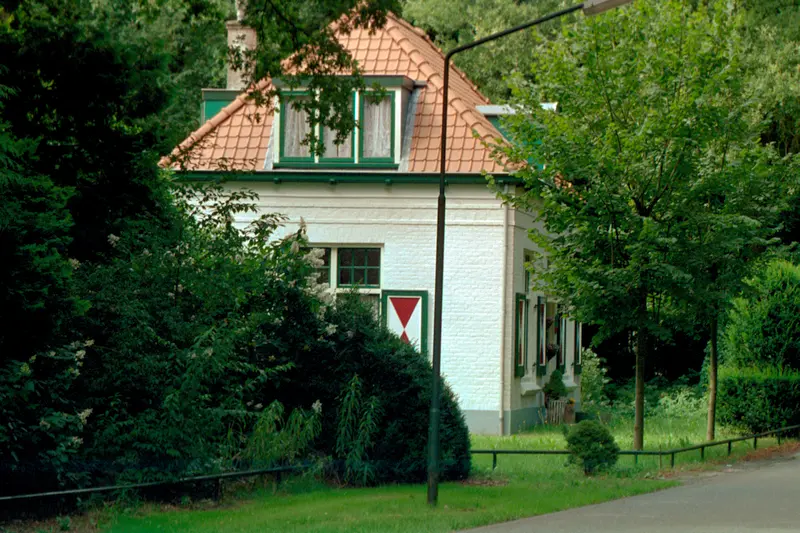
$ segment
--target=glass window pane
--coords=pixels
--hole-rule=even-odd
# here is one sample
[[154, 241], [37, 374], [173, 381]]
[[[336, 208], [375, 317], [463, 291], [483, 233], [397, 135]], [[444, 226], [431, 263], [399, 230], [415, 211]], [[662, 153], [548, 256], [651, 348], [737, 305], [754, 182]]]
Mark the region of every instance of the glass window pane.
[[356, 268], [353, 274], [353, 284], [364, 285], [366, 284], [366, 277], [365, 270]]
[[368, 96], [364, 96], [363, 115], [361, 122], [363, 137], [363, 158], [388, 158], [392, 156], [391, 150], [392, 124], [392, 99], [388, 95], [378, 101]]
[[344, 268], [339, 271], [339, 285], [350, 285], [352, 277], [351, 276], [351, 270], [348, 268]]
[[356, 266], [366, 266], [366, 251], [363, 249], [357, 249], [353, 251], [353, 264]]
[[380, 249], [374, 248], [376, 249], [367, 249], [367, 265], [373, 267], [380, 267]]
[[324, 129], [323, 136], [325, 151], [322, 157], [329, 159], [352, 159], [352, 135], [349, 135], [343, 144], [335, 144], [337, 132], [326, 126]]
[[338, 253], [339, 261], [339, 266], [353, 266], [353, 253], [351, 249], [339, 249], [339, 255]]
[[284, 125], [283, 130], [283, 139], [284, 155], [287, 157], [300, 157], [307, 158], [311, 156], [310, 148], [308, 144], [302, 144], [310, 132], [310, 126], [308, 118], [308, 114], [306, 110], [295, 108], [292, 102], [306, 100], [308, 99], [303, 97], [299, 98], [288, 99], [284, 101], [281, 107], [281, 119]]
[[367, 270], [367, 284], [372, 286], [376, 286], [380, 284], [380, 270], [371, 268]]

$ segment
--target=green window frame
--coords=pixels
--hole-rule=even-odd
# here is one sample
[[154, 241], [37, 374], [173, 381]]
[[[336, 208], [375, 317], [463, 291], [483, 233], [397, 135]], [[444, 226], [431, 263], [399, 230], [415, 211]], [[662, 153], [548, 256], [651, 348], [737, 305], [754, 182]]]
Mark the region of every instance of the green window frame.
[[[355, 128], [351, 133], [351, 148], [349, 157], [344, 158], [338, 157], [329, 157], [324, 154], [320, 155], [319, 162], [322, 166], [328, 163], [351, 165], [355, 163], [355, 149], [356, 151]], [[320, 142], [324, 144], [325, 136], [325, 126], [320, 126]], [[355, 113], [355, 106], [357, 105], [356, 98], [356, 93], [354, 92], [352, 96], [352, 112]]]
[[362, 162], [366, 165], [372, 164], [391, 165], [395, 165], [395, 133], [397, 117], [395, 111], [395, 91], [390, 90], [386, 92], [384, 98], [389, 97], [391, 104], [391, 116], [390, 157], [364, 158], [364, 150], [365, 128], [369, 126], [364, 123], [364, 112], [365, 100], [370, 97], [373, 91], [362, 92], [360, 96], [359, 107], [359, 148], [359, 166]]
[[356, 248], [337, 248], [337, 287], [380, 288], [381, 249], [376, 247], [366, 247]]
[[[285, 115], [279, 116], [280, 128], [279, 159], [280, 163], [291, 163], [314, 164], [315, 158], [313, 151], [309, 150], [310, 156], [306, 157], [285, 156], [285, 146], [286, 134], [285, 136], [286, 124]], [[292, 100], [302, 97], [309, 98], [313, 97], [306, 91], [284, 91], [280, 93], [280, 100], [279, 104], [281, 113], [283, 113], [285, 106], [291, 105]]]
[[582, 324], [578, 322], [574, 322], [574, 349], [573, 366], [575, 375], [581, 375], [582, 353], [581, 347], [582, 339]]
[[537, 299], [537, 318], [536, 333], [537, 355], [537, 375], [542, 376], [546, 375], [547, 357], [546, 328], [546, 297], [539, 296]]
[[525, 294], [517, 293], [515, 299], [515, 321], [514, 352], [515, 376], [520, 377], [524, 376], [527, 365], [527, 355], [528, 341], [527, 337], [528, 327], [528, 301]]

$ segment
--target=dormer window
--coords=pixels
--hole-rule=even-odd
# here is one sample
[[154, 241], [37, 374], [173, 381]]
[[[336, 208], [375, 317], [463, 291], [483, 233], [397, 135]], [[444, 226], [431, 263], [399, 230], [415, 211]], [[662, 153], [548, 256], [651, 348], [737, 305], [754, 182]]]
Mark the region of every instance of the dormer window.
[[363, 139], [360, 152], [360, 159], [366, 162], [394, 162], [394, 154], [393, 145], [395, 125], [395, 116], [394, 93], [390, 92], [382, 96], [368, 93], [361, 95], [360, 131]]
[[291, 92], [283, 95], [280, 112], [281, 116], [280, 124], [281, 130], [280, 160], [286, 162], [314, 162], [309, 144], [304, 142], [311, 131], [307, 110], [291, 104], [298, 101], [309, 100], [310, 96], [304, 93]]
[[358, 127], [341, 143], [337, 144], [337, 132], [326, 126], [318, 126], [317, 135], [325, 151], [320, 154], [313, 154], [307, 140], [311, 131], [308, 110], [296, 108], [293, 103], [303, 100], [307, 101], [314, 96], [303, 89], [282, 91], [278, 103], [278, 111], [275, 115], [275, 129], [272, 134], [276, 137], [273, 163], [276, 168], [355, 168], [396, 169], [399, 165], [404, 117], [414, 82], [408, 78], [372, 76], [365, 79], [368, 84], [377, 83], [383, 86], [382, 90], [369, 90], [356, 92], [353, 96], [352, 110]]

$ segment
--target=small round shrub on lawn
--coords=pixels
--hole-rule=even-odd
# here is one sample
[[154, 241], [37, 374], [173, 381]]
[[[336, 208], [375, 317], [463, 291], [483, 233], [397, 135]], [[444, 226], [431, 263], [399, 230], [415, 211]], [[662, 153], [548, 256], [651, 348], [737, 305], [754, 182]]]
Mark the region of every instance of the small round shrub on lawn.
[[569, 463], [576, 463], [583, 468], [585, 474], [590, 475], [598, 471], [610, 469], [616, 464], [619, 454], [619, 448], [609, 430], [604, 426], [596, 421], [584, 420], [570, 428], [566, 436], [568, 450], [571, 454]]

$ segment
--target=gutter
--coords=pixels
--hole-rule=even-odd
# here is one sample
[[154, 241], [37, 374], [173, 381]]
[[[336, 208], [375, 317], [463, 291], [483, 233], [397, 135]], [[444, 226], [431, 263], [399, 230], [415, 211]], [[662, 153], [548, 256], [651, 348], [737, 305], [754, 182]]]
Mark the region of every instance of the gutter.
[[[505, 435], [504, 413], [505, 401], [505, 367], [506, 359], [505, 355], [506, 349], [506, 324], [507, 282], [508, 254], [509, 242], [508, 236], [509, 220], [509, 207], [507, 202], [503, 202], [504, 215], [503, 228], [503, 263], [501, 273], [501, 319], [500, 370], [499, 427], [499, 435]], [[508, 195], [509, 186], [505, 184], [503, 193], [505, 197]]]

